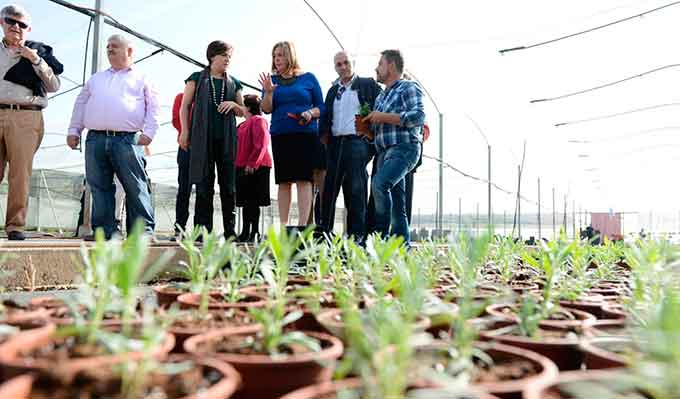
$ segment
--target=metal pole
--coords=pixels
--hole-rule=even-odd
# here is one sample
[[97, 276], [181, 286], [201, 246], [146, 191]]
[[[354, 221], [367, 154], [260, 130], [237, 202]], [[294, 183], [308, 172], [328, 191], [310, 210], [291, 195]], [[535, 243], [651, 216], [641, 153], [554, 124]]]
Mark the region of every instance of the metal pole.
[[505, 237], [506, 233], [507, 235], [506, 224], [506, 212], [504, 209], [503, 214], [503, 236]]
[[517, 203], [517, 220], [518, 232], [518, 236], [520, 240], [522, 239], [521, 230], [521, 166], [518, 166], [518, 182]]
[[566, 238], [567, 236], [567, 195], [565, 195], [564, 198], [564, 206], [563, 221], [563, 225], [565, 236]]
[[575, 211], [576, 213], [575, 206], [575, 201], [573, 201], [572, 204], [572, 227], [574, 240], [578, 239], [577, 238], [576, 228], [576, 224]]
[[553, 237], [553, 241], [556, 237], [556, 213], [555, 194], [555, 189], [553, 186], [552, 191], [552, 217]]
[[443, 114], [439, 112], [439, 181], [438, 204], [438, 228], [440, 231], [443, 230], [443, 175], [444, 171], [443, 166], [443, 162], [444, 158], [443, 151], [444, 144], [443, 143]]
[[488, 224], [487, 228], [492, 235], [493, 233], [492, 212], [491, 188], [491, 146], [487, 144], [488, 148]]
[[459, 197], [458, 205], [458, 234], [460, 234], [462, 230], [462, 198]]
[[542, 236], [541, 215], [541, 191], [540, 178], [538, 178], [538, 240], [540, 241]]
[[475, 226], [475, 236], [478, 237], [479, 237], [479, 201], [476, 205], [476, 209]]
[[92, 74], [97, 73], [101, 68], [101, 47], [100, 42], [102, 34], [103, 23], [103, 18], [100, 12], [102, 9], [102, 0], [96, 0], [95, 5], [97, 12], [93, 17], [94, 21], [93, 49], [92, 54]]

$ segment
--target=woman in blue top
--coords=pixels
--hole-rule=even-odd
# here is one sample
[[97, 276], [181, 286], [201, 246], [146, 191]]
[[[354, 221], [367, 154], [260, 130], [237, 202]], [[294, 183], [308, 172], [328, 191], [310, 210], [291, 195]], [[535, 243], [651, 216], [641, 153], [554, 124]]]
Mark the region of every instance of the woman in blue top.
[[282, 225], [288, 225], [291, 202], [292, 184], [297, 186], [298, 225], [306, 225], [311, 211], [313, 170], [316, 166], [320, 150], [318, 134], [318, 121], [323, 105], [323, 98], [320, 86], [315, 76], [310, 72], [303, 73], [298, 62], [294, 45], [290, 42], [284, 41], [273, 45], [271, 73], [261, 73], [259, 81], [263, 88], [262, 111], [272, 114], [270, 132], [271, 137], [275, 176], [275, 181], [278, 186], [278, 197], [279, 217]]

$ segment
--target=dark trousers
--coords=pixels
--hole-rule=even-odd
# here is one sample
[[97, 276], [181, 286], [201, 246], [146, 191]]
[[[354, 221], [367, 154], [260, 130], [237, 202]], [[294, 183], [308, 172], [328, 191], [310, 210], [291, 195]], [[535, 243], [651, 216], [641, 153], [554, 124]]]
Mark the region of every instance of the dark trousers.
[[178, 174], [178, 188], [176, 197], [175, 216], [176, 214], [175, 225], [175, 229], [176, 233], [180, 229], [185, 230], [189, 215], [189, 208], [191, 192], [191, 185], [189, 181], [190, 149], [186, 151], [181, 148], [178, 148], [177, 156]]
[[240, 238], [244, 240], [249, 240], [253, 238], [255, 234], [259, 234], [259, 229], [260, 207], [256, 204], [248, 204], [243, 207], [243, 228], [241, 233]]
[[342, 136], [338, 137], [331, 137], [328, 144], [327, 153], [328, 159], [321, 210], [321, 223], [325, 230], [332, 231], [335, 217], [335, 205], [340, 189], [342, 189], [346, 208], [348, 212], [347, 234], [359, 240], [363, 240], [366, 234], [366, 211], [368, 191], [368, 175], [366, 169], [370, 154], [369, 143], [356, 136]]
[[213, 204], [215, 176], [215, 168], [217, 171], [217, 177], [220, 188], [220, 195], [222, 215], [224, 230], [225, 237], [235, 236], [235, 202], [234, 189], [235, 183], [233, 180], [235, 173], [235, 167], [232, 161], [225, 159], [224, 140], [215, 140], [209, 144], [208, 174], [204, 179], [197, 187], [196, 194], [195, 225], [205, 226], [209, 231], [213, 231], [213, 224], [214, 204]]

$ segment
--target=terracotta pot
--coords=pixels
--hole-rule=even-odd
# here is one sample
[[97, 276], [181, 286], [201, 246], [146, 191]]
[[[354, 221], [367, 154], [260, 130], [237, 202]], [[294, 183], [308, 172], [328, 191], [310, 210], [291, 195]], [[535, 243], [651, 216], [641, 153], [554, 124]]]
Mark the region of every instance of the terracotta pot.
[[552, 399], [571, 399], [572, 397], [567, 395], [560, 391], [559, 385], [564, 384], [581, 384], [598, 381], [604, 384], [608, 381], [612, 381], [618, 379], [623, 375], [624, 371], [612, 369], [611, 370], [574, 371], [570, 372], [560, 373], [557, 378], [549, 382], [543, 382], [528, 387], [523, 394], [523, 399], [542, 399], [549, 397]]
[[[44, 327], [22, 332], [14, 336], [0, 346], [0, 364], [5, 372], [12, 376], [30, 372], [39, 372], [57, 375], [64, 381], [70, 381], [79, 371], [105, 367], [131, 360], [142, 359], [147, 354], [140, 352], [131, 352], [123, 354], [105, 355], [59, 360], [57, 365], [53, 360], [42, 358], [35, 358], [24, 355], [36, 349], [52, 344], [59, 339], [55, 325], [51, 324]], [[174, 338], [171, 334], [167, 334], [163, 345], [150, 352], [151, 356], [161, 359], [165, 357], [174, 346]]]
[[[596, 320], [595, 316], [589, 313], [580, 310], [564, 307], [560, 307], [560, 310], [568, 312], [574, 316], [575, 320], [544, 320], [539, 323], [540, 328], [563, 330], [587, 330]], [[486, 308], [486, 312], [491, 315], [502, 318], [506, 318], [512, 321], [519, 322], [519, 318], [516, 313], [516, 305], [501, 304], [491, 304]]]
[[0, 398], [17, 399], [31, 399], [31, 389], [34, 379], [32, 375], [25, 374], [9, 379], [0, 385]]
[[[319, 324], [326, 330], [336, 337], [344, 340], [344, 322], [341, 318], [342, 314], [342, 309], [328, 309], [317, 314], [316, 318]], [[414, 325], [414, 332], [425, 332], [430, 326], [430, 321], [427, 317], [419, 316]]]
[[177, 298], [181, 295], [188, 292], [188, 290], [184, 290], [180, 288], [170, 285], [164, 285], [160, 286], [153, 286], [152, 289], [154, 291], [159, 307], [166, 308], [170, 307], [173, 303], [177, 302]]
[[604, 297], [600, 295], [595, 295], [593, 296], [599, 300], [578, 300], [574, 301], [560, 300], [559, 302], [560, 306], [566, 308], [579, 310], [593, 315], [597, 320], [605, 318], [602, 311], [602, 307], [604, 304]]
[[23, 330], [30, 329], [42, 326], [49, 323], [48, 322], [51, 312], [49, 309], [41, 308], [36, 308], [32, 310], [27, 310], [16, 308], [6, 307], [4, 318], [0, 319], [0, 324], [5, 324], [17, 327]]
[[359, 115], [355, 115], [355, 129], [357, 133], [358, 136], [366, 136], [369, 140], [373, 140], [374, 136], [374, 134], [370, 129], [370, 124], [366, 122], [363, 122], [363, 118]]
[[583, 357], [582, 352], [580, 351], [578, 339], [559, 338], [541, 339], [534, 339], [517, 335], [510, 335], [498, 332], [499, 330], [491, 331], [480, 331], [480, 338], [484, 340], [488, 340], [529, 350], [542, 355], [552, 360], [561, 371], [566, 370], [576, 370], [581, 368]]
[[635, 347], [634, 342], [631, 338], [621, 337], [594, 337], [582, 341], [580, 346], [584, 354], [584, 362], [587, 369], [598, 369], [621, 368], [626, 367], [627, 363], [624, 357], [615, 352], [606, 349], [612, 346]]
[[208, 343], [218, 341], [224, 337], [245, 336], [251, 336], [259, 331], [260, 326], [248, 326], [244, 327], [223, 329], [195, 336], [187, 340], [184, 345], [186, 352], [202, 356], [209, 355], [229, 363], [242, 375], [243, 385], [234, 397], [241, 398], [275, 399], [286, 393], [304, 386], [330, 381], [334, 368], [330, 363], [338, 359], [343, 354], [343, 346], [341, 340], [326, 334], [310, 332], [305, 332], [308, 336], [321, 340], [323, 349], [319, 352], [309, 352], [279, 357], [273, 357], [263, 354], [208, 353], [209, 349], [201, 346]]
[[628, 327], [626, 320], [620, 319], [607, 319], [596, 321], [590, 329], [586, 333], [587, 336], [629, 336]]
[[[288, 393], [279, 399], [326, 399], [335, 398], [334, 394], [337, 394], [345, 390], [360, 390], [364, 384], [360, 379], [355, 378], [336, 381], [328, 382], [304, 387]], [[475, 396], [465, 396], [471, 399], [498, 399], [498, 397], [484, 393], [478, 393], [470, 392], [470, 394]]]
[[35, 297], [31, 299], [28, 303], [29, 308], [32, 309], [44, 308], [51, 309], [65, 307], [66, 303], [61, 299], [51, 296], [44, 296], [40, 297]]
[[[168, 332], [172, 334], [175, 338], [175, 345], [171, 352], [178, 353], [184, 353], [184, 342], [193, 336], [203, 334], [211, 330], [199, 325], [183, 327], [172, 324], [168, 329]], [[247, 313], [238, 309], [227, 310], [234, 313], [234, 317], [243, 318], [248, 317]], [[211, 329], [216, 330], [223, 329], [227, 327], [239, 327], [243, 325], [236, 323], [232, 325], [225, 325]], [[222, 313], [225, 311], [213, 311], [209, 313]], [[256, 323], [252, 320], [251, 323], [245, 324], [246, 325], [251, 325]]]
[[[485, 343], [479, 342], [476, 346], [492, 358], [495, 364], [511, 363], [514, 360], [529, 361], [539, 370], [537, 374], [532, 376], [519, 379], [509, 379], [504, 381], [492, 382], [473, 383], [472, 386], [486, 392], [505, 398], [520, 398], [522, 393], [528, 385], [534, 384], [541, 381], [554, 379], [558, 375], [558, 370], [555, 364], [548, 358], [531, 351], [512, 346], [495, 343]], [[449, 344], [445, 342], [438, 342], [418, 349], [417, 352], [422, 353], [426, 353], [429, 351], [445, 351], [449, 349]]]
[[518, 294], [522, 294], [530, 291], [539, 289], [539, 288], [538, 284], [529, 282], [519, 282], [518, 281], [510, 283], [510, 287], [514, 292]]
[[624, 320], [628, 319], [628, 313], [625, 311], [623, 306], [617, 304], [613, 304], [603, 304], [602, 309], [603, 319]]
[[[246, 310], [249, 308], [261, 308], [267, 305], [268, 300], [250, 293], [244, 292], [245, 298], [238, 302], [232, 303], [222, 301], [223, 298], [221, 293], [214, 292], [209, 294], [210, 298], [209, 297], [208, 310], [233, 309], [239, 309]], [[181, 308], [185, 309], [194, 308], [199, 308], [201, 299], [199, 294], [187, 293], [179, 296], [177, 300], [180, 304]]]
[[[215, 383], [192, 394], [184, 396], [178, 399], [220, 399], [229, 398], [239, 388], [241, 381], [240, 375], [234, 368], [226, 363], [212, 358], [204, 358], [198, 359], [180, 355], [176, 355], [162, 362], [166, 364], [175, 362], [192, 361], [195, 367], [200, 367], [204, 379], [208, 378]], [[121, 387], [120, 379], [112, 373], [102, 372], [98, 369], [99, 373], [85, 373], [79, 377], [79, 383], [86, 386], [90, 380], [93, 384], [97, 384], [100, 390], [110, 391], [108, 392], [95, 391], [96, 397], [105, 397], [120, 396], [120, 392], [115, 391]], [[29, 377], [29, 381], [22, 384], [22, 389], [27, 390], [26, 396], [0, 396], [4, 398], [20, 399], [41, 398], [50, 398], [57, 391], [59, 395], [77, 394], [78, 387], [54, 387], [52, 391], [46, 383], [53, 384], [57, 383], [48, 380], [40, 384], [41, 386], [32, 391], [31, 383], [33, 382], [33, 377]], [[161, 381], [156, 387], [168, 390]], [[182, 373], [169, 379], [183, 378]], [[0, 386], [0, 395], [4, 393]], [[28, 377], [25, 375], [17, 378]], [[199, 389], [195, 386], [194, 390]]]

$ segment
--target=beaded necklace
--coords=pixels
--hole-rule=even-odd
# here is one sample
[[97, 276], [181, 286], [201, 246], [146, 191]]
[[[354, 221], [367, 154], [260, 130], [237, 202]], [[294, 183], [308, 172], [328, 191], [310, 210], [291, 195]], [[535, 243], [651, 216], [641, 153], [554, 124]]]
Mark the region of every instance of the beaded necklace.
[[214, 82], [214, 79], [211, 74], [210, 79], [212, 100], [216, 107], [220, 107], [218, 106], [224, 101], [225, 91], [226, 82], [223, 83], [223, 85], [221, 93], [221, 98], [219, 102], [217, 101], [216, 90]]

